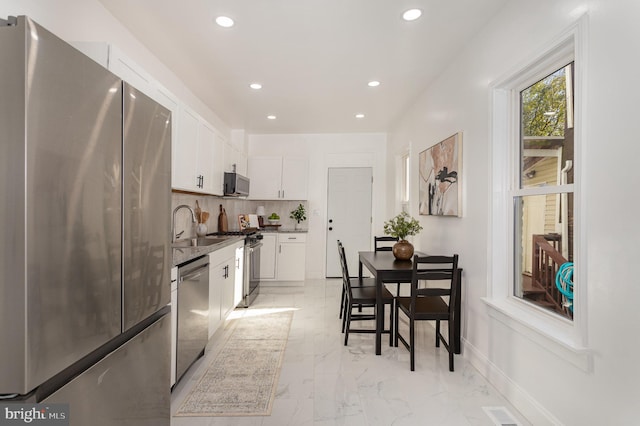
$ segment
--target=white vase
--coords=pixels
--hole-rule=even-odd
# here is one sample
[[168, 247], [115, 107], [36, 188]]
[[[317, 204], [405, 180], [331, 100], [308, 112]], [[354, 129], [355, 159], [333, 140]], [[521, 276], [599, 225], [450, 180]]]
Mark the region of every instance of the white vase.
[[196, 229], [196, 233], [198, 237], [205, 237], [208, 231], [207, 225], [205, 223], [201, 223], [197, 225]]
[[300, 222], [296, 222], [294, 229], [297, 230], [301, 230], [302, 228], [302, 224]]

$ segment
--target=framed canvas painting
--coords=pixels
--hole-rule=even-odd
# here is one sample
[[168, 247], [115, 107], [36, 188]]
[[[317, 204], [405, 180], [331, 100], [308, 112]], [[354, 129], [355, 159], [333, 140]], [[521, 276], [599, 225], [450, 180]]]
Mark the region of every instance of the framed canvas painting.
[[459, 132], [423, 151], [419, 155], [419, 214], [424, 215], [461, 217], [461, 195], [460, 182], [462, 166], [462, 133]]

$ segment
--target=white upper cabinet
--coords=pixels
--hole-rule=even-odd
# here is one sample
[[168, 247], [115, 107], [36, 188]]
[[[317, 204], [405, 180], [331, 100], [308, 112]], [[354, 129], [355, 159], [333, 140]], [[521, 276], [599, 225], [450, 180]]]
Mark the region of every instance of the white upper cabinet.
[[202, 175], [201, 186], [201, 191], [209, 194], [219, 195], [223, 195], [223, 173], [224, 151], [223, 142], [217, 131], [206, 122], [200, 121], [198, 129], [198, 169]]
[[198, 144], [198, 117], [188, 109], [181, 108], [179, 113], [178, 122], [178, 134], [173, 138], [172, 147], [172, 187], [177, 189], [190, 190], [197, 188], [199, 184], [197, 164], [198, 153], [199, 149]]
[[246, 148], [244, 138], [244, 130], [233, 129], [231, 132], [230, 140], [225, 140], [224, 147], [224, 172], [232, 172], [234, 171], [244, 176], [247, 176], [247, 161]]
[[217, 131], [196, 113], [183, 106], [180, 110], [178, 122], [178, 135], [173, 141], [172, 174], [172, 188], [182, 190], [217, 195], [222, 195], [223, 183], [223, 161], [224, 149], [222, 140]]
[[150, 75], [134, 62], [123, 54], [121, 51], [113, 46], [109, 46], [109, 54], [108, 69], [112, 72], [137, 89], [153, 98], [157, 87], [157, 84]]
[[250, 185], [249, 198], [265, 200], [274, 199], [280, 199], [281, 187], [282, 161], [282, 157], [250, 157], [248, 160], [248, 176], [250, 180]]
[[308, 162], [306, 158], [284, 157], [282, 163], [282, 198], [288, 200], [306, 200], [308, 195]]
[[265, 200], [307, 200], [308, 174], [308, 159], [300, 157], [250, 157], [248, 161], [248, 175], [250, 179], [250, 199]]

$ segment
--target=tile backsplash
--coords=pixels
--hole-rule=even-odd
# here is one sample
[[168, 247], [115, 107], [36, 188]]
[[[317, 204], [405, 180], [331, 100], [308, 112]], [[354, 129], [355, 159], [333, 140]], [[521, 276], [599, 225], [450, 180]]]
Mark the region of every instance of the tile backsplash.
[[[239, 231], [238, 214], [255, 214], [258, 206], [263, 205], [267, 216], [274, 212], [278, 214], [283, 228], [294, 228], [295, 220], [289, 218], [290, 213], [301, 203], [308, 209], [308, 201], [279, 201], [275, 200], [265, 201], [248, 200], [241, 198], [226, 198], [207, 195], [200, 195], [177, 192], [172, 192], [172, 212], [178, 205], [185, 204], [195, 209], [197, 200], [202, 211], [210, 212], [210, 216], [206, 223], [209, 232], [218, 232], [218, 218], [221, 204], [227, 213], [229, 231]], [[177, 233], [185, 231], [180, 239], [195, 237], [195, 229], [192, 225], [190, 216], [186, 208], [177, 212], [175, 229]]]

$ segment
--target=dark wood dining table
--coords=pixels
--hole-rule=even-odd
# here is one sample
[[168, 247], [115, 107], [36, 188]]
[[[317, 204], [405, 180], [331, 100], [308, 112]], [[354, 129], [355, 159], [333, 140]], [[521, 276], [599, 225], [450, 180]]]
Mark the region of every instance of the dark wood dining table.
[[[391, 251], [361, 251], [359, 254], [359, 277], [363, 277], [363, 265], [369, 270], [374, 277], [376, 282], [376, 312], [383, 312], [382, 290], [385, 282], [390, 283], [411, 283], [412, 269], [413, 265], [411, 260], [397, 260]], [[455, 317], [457, 319], [454, 325], [455, 335], [450, 340], [454, 346], [456, 354], [460, 354], [460, 300], [458, 299], [456, 304], [457, 310]], [[375, 347], [376, 355], [381, 355], [381, 342], [382, 332], [384, 328], [384, 319], [383, 315], [376, 315], [376, 342]], [[461, 292], [461, 275], [462, 269], [459, 268], [456, 282], [458, 286], [457, 298], [460, 298]], [[425, 256], [425, 253], [415, 252], [418, 256]]]

